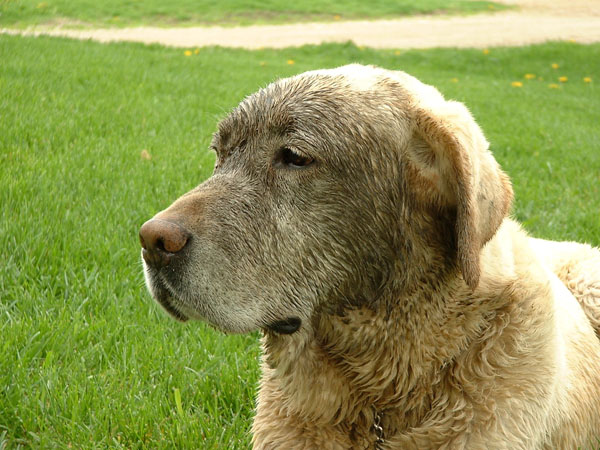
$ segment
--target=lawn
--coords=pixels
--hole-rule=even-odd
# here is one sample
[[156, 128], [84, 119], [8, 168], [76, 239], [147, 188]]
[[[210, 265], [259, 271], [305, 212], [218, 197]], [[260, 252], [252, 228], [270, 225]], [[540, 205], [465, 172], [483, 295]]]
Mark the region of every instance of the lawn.
[[141, 223], [210, 175], [215, 157], [206, 149], [217, 121], [248, 94], [274, 79], [318, 67], [329, 67], [356, 61], [403, 69], [440, 88], [447, 96], [466, 102], [486, 132], [496, 157], [513, 179], [516, 195], [514, 214], [534, 235], [557, 239], [573, 239], [600, 245], [600, 94], [598, 90], [600, 46], [560, 43], [513, 49], [474, 50], [380, 51], [361, 49], [351, 44], [314, 46], [285, 50], [250, 51], [207, 48], [186, 56], [184, 50], [133, 44], [105, 44], [57, 39], [0, 36], [0, 244], [2, 259], [0, 270], [0, 448], [122, 448], [133, 449], [210, 448], [247, 449], [258, 374], [259, 335], [225, 336], [200, 323], [182, 325], [167, 318], [152, 301], [143, 286], [137, 233]]
[[360, 0], [305, 0], [301, 2], [290, 2], [282, 0], [228, 0], [214, 1], [174, 0], [167, 2], [159, 0], [140, 0], [132, 2], [123, 2], [119, 0], [108, 0], [100, 2], [87, 0], [0, 0], [0, 26], [20, 27], [30, 25], [109, 26], [123, 26], [149, 24], [166, 26], [204, 24], [235, 24], [322, 21], [392, 17], [429, 13], [441, 14], [446, 13], [471, 13], [507, 9], [505, 5], [489, 1], [470, 0], [398, 0], [391, 2], [387, 0], [374, 0], [367, 2]]

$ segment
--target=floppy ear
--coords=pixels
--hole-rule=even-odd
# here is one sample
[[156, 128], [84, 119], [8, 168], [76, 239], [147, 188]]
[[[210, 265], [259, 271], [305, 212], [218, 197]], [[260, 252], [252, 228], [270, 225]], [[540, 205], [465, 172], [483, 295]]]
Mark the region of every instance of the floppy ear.
[[481, 249], [486, 242], [492, 238], [509, 209], [513, 194], [509, 179], [488, 150], [489, 145], [480, 129], [465, 106], [460, 103], [440, 99], [434, 106], [418, 104], [415, 109], [416, 132], [409, 153], [410, 160], [417, 163], [419, 175], [426, 181], [429, 200], [443, 207], [447, 206], [456, 208], [455, 234], [457, 246], [458, 265], [467, 284], [473, 289], [478, 285], [480, 273], [479, 256]]

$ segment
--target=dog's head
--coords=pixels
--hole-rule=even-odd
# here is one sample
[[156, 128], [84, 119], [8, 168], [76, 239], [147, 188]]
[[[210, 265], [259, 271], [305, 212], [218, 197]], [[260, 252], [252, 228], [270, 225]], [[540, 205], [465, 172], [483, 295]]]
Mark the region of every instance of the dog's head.
[[486, 139], [466, 108], [460, 103], [445, 100], [437, 90], [404, 73], [357, 65], [312, 72], [277, 81], [246, 99], [220, 124], [212, 143], [217, 159], [213, 176], [143, 225], [140, 233], [146, 280], [150, 291], [169, 313], [181, 320], [198, 317], [225, 331], [243, 332], [266, 327], [281, 333], [293, 333], [317, 312], [373, 303], [385, 287], [392, 284], [399, 290], [429, 276], [451, 275], [463, 279], [473, 289], [479, 284], [479, 251], [495, 232], [508, 210], [512, 194], [510, 183], [489, 152]]

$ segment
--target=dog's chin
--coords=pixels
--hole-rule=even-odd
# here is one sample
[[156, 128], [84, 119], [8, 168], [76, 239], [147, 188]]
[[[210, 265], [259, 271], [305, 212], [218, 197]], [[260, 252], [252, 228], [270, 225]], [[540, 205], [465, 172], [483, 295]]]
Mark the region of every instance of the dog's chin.
[[163, 308], [170, 316], [177, 320], [181, 322], [185, 322], [189, 320], [189, 317], [184, 313], [176, 306], [178, 302], [174, 296], [165, 288], [161, 286], [156, 286], [156, 283], [151, 290], [152, 295], [154, 298]]

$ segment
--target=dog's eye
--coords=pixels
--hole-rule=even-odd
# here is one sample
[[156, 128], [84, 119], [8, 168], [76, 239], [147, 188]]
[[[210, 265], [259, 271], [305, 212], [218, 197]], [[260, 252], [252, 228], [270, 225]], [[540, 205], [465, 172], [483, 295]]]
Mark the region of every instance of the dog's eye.
[[314, 158], [308, 156], [297, 152], [290, 149], [286, 147], [282, 147], [279, 151], [277, 158], [277, 162], [280, 164], [290, 168], [303, 168], [310, 165], [314, 162]]

